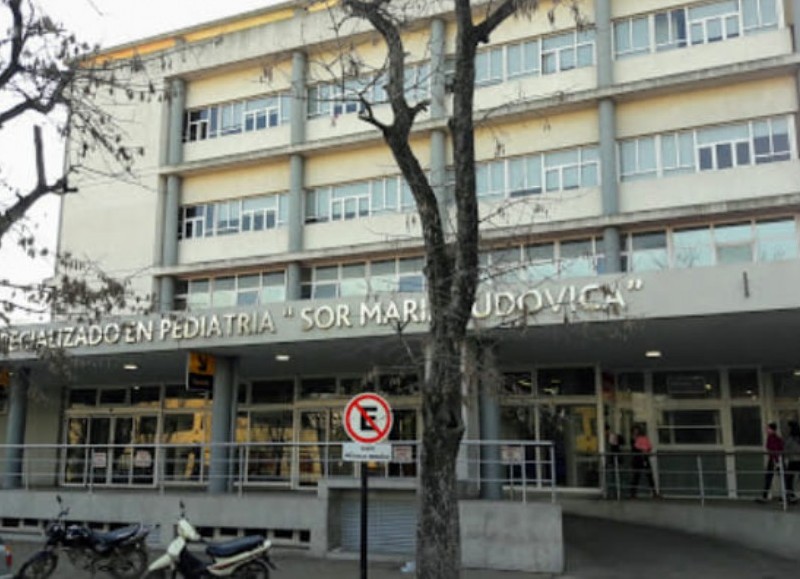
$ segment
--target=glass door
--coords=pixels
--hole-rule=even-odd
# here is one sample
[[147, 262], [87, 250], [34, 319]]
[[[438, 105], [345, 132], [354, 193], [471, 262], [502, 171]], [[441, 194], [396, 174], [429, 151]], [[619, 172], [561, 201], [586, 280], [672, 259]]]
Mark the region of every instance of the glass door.
[[90, 479], [93, 484], [107, 484], [109, 480], [109, 457], [110, 449], [109, 445], [111, 437], [111, 418], [107, 417], [91, 417], [89, 420], [89, 440], [90, 448], [91, 472]]

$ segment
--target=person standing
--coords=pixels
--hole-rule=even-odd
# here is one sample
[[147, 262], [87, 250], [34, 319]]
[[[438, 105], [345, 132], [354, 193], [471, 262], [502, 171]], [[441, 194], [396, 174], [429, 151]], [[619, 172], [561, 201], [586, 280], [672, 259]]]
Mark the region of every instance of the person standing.
[[795, 494], [795, 485], [799, 474], [800, 476], [800, 424], [797, 420], [793, 420], [788, 423], [789, 428], [789, 432], [784, 445], [784, 454], [786, 458], [785, 484], [788, 500], [793, 503], [797, 502], [797, 498]]
[[778, 433], [776, 422], [770, 422], [767, 427], [767, 437], [765, 447], [767, 454], [767, 463], [765, 471], [765, 478], [762, 496], [759, 502], [768, 500], [775, 472], [781, 463], [784, 447], [784, 442]]
[[642, 474], [646, 475], [652, 496], [656, 498], [660, 496], [657, 490], [650, 460], [650, 455], [652, 451], [652, 444], [647, 436], [639, 426], [633, 426], [631, 433], [632, 465], [633, 474], [630, 492], [630, 498], [635, 498], [637, 493], [639, 482]]

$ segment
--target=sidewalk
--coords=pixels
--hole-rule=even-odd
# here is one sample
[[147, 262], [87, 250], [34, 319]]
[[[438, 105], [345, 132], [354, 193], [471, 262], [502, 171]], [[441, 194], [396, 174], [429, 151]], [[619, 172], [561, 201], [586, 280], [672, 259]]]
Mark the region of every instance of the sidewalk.
[[[800, 565], [798, 561], [783, 558], [713, 539], [652, 527], [567, 515], [564, 519], [566, 570], [560, 579], [640, 579], [647, 577], [658, 579], [770, 579], [795, 576]], [[345, 560], [337, 558], [315, 559], [294, 551], [275, 550], [273, 558], [279, 569], [271, 574], [272, 579], [359, 579], [359, 559]], [[482, 570], [464, 570], [462, 579], [554, 579], [552, 575]], [[411, 579], [415, 575], [400, 572], [401, 563], [371, 562], [368, 573], [369, 579]], [[16, 571], [30, 554], [39, 548], [40, 542], [16, 542], [12, 540]], [[68, 560], [62, 558], [53, 579], [83, 579], [82, 575], [75, 572]]]

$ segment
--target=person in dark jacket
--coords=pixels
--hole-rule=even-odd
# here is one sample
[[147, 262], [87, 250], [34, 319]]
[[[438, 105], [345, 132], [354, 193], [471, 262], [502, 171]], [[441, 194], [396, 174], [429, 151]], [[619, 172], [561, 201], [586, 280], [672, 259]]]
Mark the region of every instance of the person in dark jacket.
[[775, 472], [779, 467], [783, 458], [784, 442], [778, 433], [776, 422], [769, 422], [767, 429], [767, 439], [765, 444], [765, 448], [767, 452], [767, 463], [765, 471], [765, 476], [764, 487], [761, 501], [765, 501], [768, 499]]
[[800, 476], [800, 422], [793, 420], [788, 423], [789, 429], [789, 433], [784, 444], [784, 454], [786, 462], [785, 480], [785, 484], [788, 500], [793, 503], [798, 501], [795, 492], [795, 486], [798, 476]]

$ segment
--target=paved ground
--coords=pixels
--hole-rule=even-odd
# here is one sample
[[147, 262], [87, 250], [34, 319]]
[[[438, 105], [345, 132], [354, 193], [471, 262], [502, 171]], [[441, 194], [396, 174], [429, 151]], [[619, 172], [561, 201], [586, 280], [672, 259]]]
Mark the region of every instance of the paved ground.
[[[780, 579], [797, 576], [800, 562], [781, 558], [728, 543], [667, 530], [568, 515], [564, 517], [567, 569], [561, 579]], [[358, 560], [321, 560], [308, 558], [293, 552], [276, 552], [273, 558], [280, 568], [271, 575], [275, 579], [357, 579], [359, 575]], [[383, 562], [370, 564], [369, 579], [406, 579], [414, 576], [400, 572], [400, 564]], [[463, 575], [464, 579], [542, 579], [550, 576], [519, 573], [466, 570]], [[37, 544], [14, 542], [15, 569], [19, 567], [26, 557], [37, 548]], [[62, 560], [53, 579], [77, 579], [81, 576], [75, 572], [67, 561]]]

